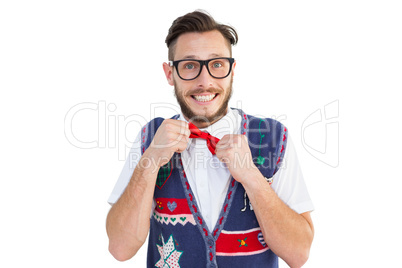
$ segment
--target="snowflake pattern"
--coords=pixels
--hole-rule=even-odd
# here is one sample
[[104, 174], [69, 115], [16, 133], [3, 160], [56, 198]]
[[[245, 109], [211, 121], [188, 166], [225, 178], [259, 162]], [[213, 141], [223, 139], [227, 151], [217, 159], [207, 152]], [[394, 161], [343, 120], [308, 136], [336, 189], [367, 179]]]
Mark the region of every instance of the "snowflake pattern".
[[180, 251], [176, 250], [176, 247], [174, 243], [174, 239], [172, 235], [171, 234], [166, 244], [164, 241], [163, 235], [161, 235], [162, 243], [162, 245], [156, 245], [161, 258], [159, 260], [155, 265], [155, 267], [162, 268], [180, 268], [179, 261], [183, 251]]

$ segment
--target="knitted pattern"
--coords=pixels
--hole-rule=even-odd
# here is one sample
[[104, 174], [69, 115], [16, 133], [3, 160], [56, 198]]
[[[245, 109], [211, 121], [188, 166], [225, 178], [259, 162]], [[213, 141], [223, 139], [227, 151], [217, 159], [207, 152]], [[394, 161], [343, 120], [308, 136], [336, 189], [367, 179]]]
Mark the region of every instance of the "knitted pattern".
[[[183, 167], [180, 153], [175, 153], [169, 163], [159, 171], [154, 194], [156, 206], [151, 222], [148, 250], [147, 267], [259, 267], [278, 267], [278, 258], [270, 249], [263, 236], [254, 212], [252, 208], [248, 209], [244, 205], [246, 193], [242, 185], [232, 178], [230, 178], [228, 190], [219, 216], [214, 228], [209, 230], [199, 208]], [[262, 174], [267, 178], [271, 178], [280, 166], [286, 147], [287, 129], [280, 123], [272, 119], [262, 119], [246, 115], [239, 109], [242, 120], [240, 133], [247, 136], [254, 161]], [[158, 127], [164, 119], [156, 118], [147, 124], [142, 131], [142, 153], [149, 146]]]

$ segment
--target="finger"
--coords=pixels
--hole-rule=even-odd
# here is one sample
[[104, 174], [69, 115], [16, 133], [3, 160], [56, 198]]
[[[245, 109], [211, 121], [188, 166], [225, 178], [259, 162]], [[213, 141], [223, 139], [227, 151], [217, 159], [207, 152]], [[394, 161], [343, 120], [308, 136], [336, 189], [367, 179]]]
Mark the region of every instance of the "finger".
[[216, 146], [217, 149], [226, 149], [230, 147], [231, 145], [230, 141], [227, 139], [223, 139], [219, 141]]
[[180, 127], [188, 128], [188, 123], [184, 121], [180, 120], [172, 119], [166, 119], [165, 118], [164, 123], [169, 124], [170, 124]]
[[215, 153], [218, 159], [226, 156], [227, 154], [228, 156], [228, 150], [227, 145], [225, 145], [218, 147], [218, 145], [215, 149]]
[[230, 163], [230, 159], [227, 157], [223, 155], [220, 155], [219, 158], [217, 154], [217, 156], [218, 160], [223, 163], [226, 164]]
[[176, 146], [176, 152], [180, 153], [187, 149], [188, 143], [184, 141], [180, 141]]
[[169, 131], [173, 132], [177, 134], [181, 134], [186, 136], [190, 136], [190, 132], [188, 124], [184, 121], [172, 119], [167, 119], [163, 122], [166, 124], [165, 128]]

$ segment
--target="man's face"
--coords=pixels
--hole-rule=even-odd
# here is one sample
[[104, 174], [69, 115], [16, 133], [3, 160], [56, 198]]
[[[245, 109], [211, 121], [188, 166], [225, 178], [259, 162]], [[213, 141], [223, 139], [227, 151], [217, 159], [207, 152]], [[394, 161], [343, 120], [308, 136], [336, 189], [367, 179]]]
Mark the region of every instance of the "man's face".
[[[170, 85], [174, 85], [176, 98], [186, 119], [198, 123], [198, 127], [205, 127], [217, 121], [226, 114], [229, 100], [231, 96], [232, 91], [233, 71], [236, 63], [233, 64], [232, 71], [229, 76], [223, 79], [217, 79], [212, 77], [208, 72], [204, 65], [201, 73], [196, 79], [188, 81], [183, 80], [177, 75], [177, 71], [172, 67], [165, 63], [164, 68], [166, 76]], [[203, 60], [220, 57], [231, 57], [229, 46], [230, 46], [219, 31], [212, 31], [201, 33], [187, 33], [180, 35], [175, 46], [174, 60], [190, 59]]]

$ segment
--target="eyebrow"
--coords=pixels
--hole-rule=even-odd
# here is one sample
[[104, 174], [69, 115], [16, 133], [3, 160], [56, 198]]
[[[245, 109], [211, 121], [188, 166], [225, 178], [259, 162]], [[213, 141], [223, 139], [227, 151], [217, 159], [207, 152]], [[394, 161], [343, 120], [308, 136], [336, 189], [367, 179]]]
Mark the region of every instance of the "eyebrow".
[[[188, 55], [182, 58], [183, 59], [198, 59], [200, 58], [195, 55]], [[223, 57], [221, 54], [213, 53], [209, 55], [209, 58], [222, 57]]]

